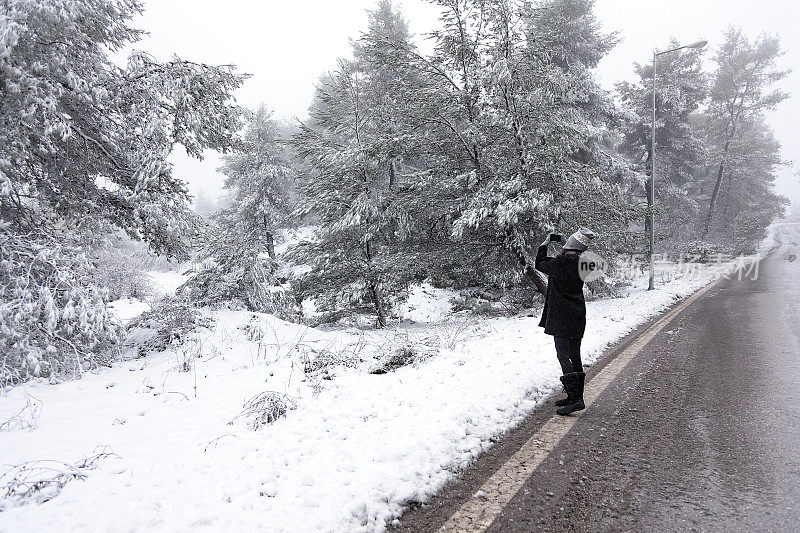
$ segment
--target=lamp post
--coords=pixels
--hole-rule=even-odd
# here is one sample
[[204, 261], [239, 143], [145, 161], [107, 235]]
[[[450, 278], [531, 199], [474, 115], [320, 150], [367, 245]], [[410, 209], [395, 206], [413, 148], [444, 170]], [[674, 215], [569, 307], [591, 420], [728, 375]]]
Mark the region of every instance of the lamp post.
[[684, 49], [688, 48], [697, 49], [703, 48], [709, 42], [706, 40], [700, 40], [689, 44], [664, 51], [654, 50], [653, 55], [652, 107], [651, 162], [648, 196], [649, 248], [649, 281], [648, 290], [654, 289], [654, 253], [655, 243], [654, 220], [654, 195], [656, 152], [656, 94], [657, 58], [662, 55]]

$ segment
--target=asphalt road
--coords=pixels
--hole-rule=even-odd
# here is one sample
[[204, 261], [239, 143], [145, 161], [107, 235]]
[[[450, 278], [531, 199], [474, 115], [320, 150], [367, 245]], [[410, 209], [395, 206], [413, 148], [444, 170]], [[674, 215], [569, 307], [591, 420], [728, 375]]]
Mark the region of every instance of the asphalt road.
[[[800, 224], [786, 224], [777, 229], [778, 246], [760, 262], [757, 279], [748, 276], [723, 280], [676, 315], [613, 380], [565, 435], [488, 527], [491, 532], [563, 531], [800, 531]], [[454, 484], [428, 504], [407, 513], [398, 529], [409, 531], [435, 531], [553, 415], [552, 400], [502, 440]], [[590, 370], [587, 384], [615, 356], [612, 349], [605, 361]], [[619, 343], [621, 347], [635, 338], [636, 332]]]

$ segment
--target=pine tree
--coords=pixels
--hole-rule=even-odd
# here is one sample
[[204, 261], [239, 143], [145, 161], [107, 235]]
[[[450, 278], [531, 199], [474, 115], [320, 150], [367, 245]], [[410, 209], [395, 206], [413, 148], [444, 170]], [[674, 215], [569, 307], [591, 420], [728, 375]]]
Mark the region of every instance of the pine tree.
[[231, 191], [231, 205], [226, 209], [225, 218], [230, 219], [237, 228], [227, 228], [238, 233], [254, 233], [260, 236], [270, 257], [275, 260], [274, 241], [274, 232], [285, 220], [291, 209], [291, 199], [295, 177], [291, 152], [288, 145], [292, 132], [289, 127], [276, 121], [265, 107], [261, 106], [249, 122], [240, 153], [225, 156], [221, 172], [226, 176], [225, 189]]
[[592, 71], [617, 42], [616, 34], [604, 34], [594, 13], [594, 0], [553, 0], [536, 4], [528, 13], [526, 34], [529, 51], [542, 72], [531, 90], [532, 95], [543, 95], [545, 105], [540, 107], [539, 120], [531, 124], [531, 144], [536, 148], [531, 155], [531, 166], [541, 172], [545, 184], [543, 188], [552, 194], [556, 217], [546, 222], [557, 228], [594, 227], [602, 236], [595, 248], [612, 259], [617, 247], [624, 247], [628, 223], [639, 214], [624, 198], [621, 185], [627, 172], [627, 164], [618, 158], [610, 140], [611, 133], [618, 129], [620, 116], [609, 94], [599, 86]]
[[548, 230], [582, 225], [620, 226], [633, 215], [617, 185], [625, 166], [613, 156], [606, 140], [608, 129], [617, 118], [612, 101], [592, 78], [591, 70], [614, 43], [614, 37], [603, 35], [592, 13], [592, 2], [557, 1], [540, 3], [534, 8], [503, 0], [486, 1], [441, 0], [443, 28], [436, 33], [436, 54], [429, 61], [418, 61], [419, 69], [429, 74], [436, 95], [431, 99], [429, 127], [438, 141], [431, 144], [447, 156], [428, 158], [433, 164], [424, 197], [430, 200], [426, 210], [449, 226], [450, 250], [460, 250], [445, 257], [461, 259], [451, 263], [463, 281], [506, 285], [518, 282], [521, 269], [543, 290], [544, 284], [532, 267], [527, 251]]
[[[697, 200], [696, 177], [702, 173], [706, 158], [704, 140], [699, 123], [699, 109], [708, 95], [708, 77], [702, 70], [702, 54], [694, 52], [665, 54], [659, 58], [656, 98], [657, 121], [656, 130], [658, 149], [656, 199], [656, 228], [658, 241], [670, 240], [677, 245], [691, 239], [699, 230], [698, 222], [701, 206]], [[629, 189], [632, 201], [639, 197], [640, 204], [647, 193], [647, 176], [652, 166], [651, 140], [652, 130], [652, 64], [636, 64], [634, 69], [638, 79], [634, 82], [621, 82], [616, 86], [627, 115], [621, 126], [622, 141], [617, 148], [631, 163], [638, 177]], [[666, 47], [675, 49], [679, 44], [673, 39]]]
[[[481, 167], [480, 141], [473, 123], [480, 114], [479, 83], [480, 69], [473, 49], [484, 30], [476, 28], [482, 11], [472, 9], [468, 1], [437, 1], [442, 8], [442, 29], [432, 32], [436, 45], [432, 57], [424, 56], [412, 47], [402, 48], [395, 57], [395, 63], [404, 65], [407, 79], [412, 80], [399, 95], [406, 126], [403, 144], [407, 152], [408, 165], [404, 184], [396, 192], [398, 202], [408, 214], [411, 227], [401, 249], [400, 263], [415, 265], [416, 275], [429, 277], [440, 283], [475, 283], [479, 278], [484, 256], [495, 254], [495, 243], [452, 239], [452, 221], [462, 207], [465, 191], [475, 181]], [[481, 257], [476, 261], [474, 255], [477, 250]]]
[[338, 68], [321, 79], [310, 112], [310, 119], [295, 138], [294, 145], [305, 163], [304, 176], [298, 187], [303, 196], [303, 206], [297, 214], [312, 217], [322, 228], [315, 241], [304, 243], [295, 250], [297, 260], [310, 264], [311, 270], [297, 285], [302, 296], [315, 296], [322, 306], [333, 307], [361, 302], [370, 302], [376, 314], [378, 327], [386, 326], [391, 298], [405, 285], [409, 271], [399, 268], [392, 253], [395, 243], [405, 238], [408, 231], [408, 215], [394, 199], [401, 169], [406, 160], [403, 109], [398, 103], [408, 81], [401, 66], [393, 66], [391, 61], [394, 51], [413, 51], [406, 23], [388, 2], [382, 2], [370, 14], [370, 29], [354, 46], [354, 60], [340, 59]]
[[127, 26], [127, 21], [142, 11], [138, 1], [4, 2], [8, 35], [0, 63], [3, 79], [0, 145], [3, 155], [0, 166], [8, 193], [0, 197], [0, 216], [22, 232], [41, 225], [41, 211], [82, 221], [104, 220], [149, 243], [159, 253], [180, 256], [186, 253], [181, 237], [191, 224], [185, 184], [174, 176], [167, 157], [176, 144], [183, 145], [189, 154], [199, 158], [206, 147], [228, 151], [241, 124], [241, 110], [233, 104], [231, 94], [244, 80], [229, 67], [213, 67], [180, 60], [160, 63], [142, 52], [133, 52], [125, 69], [116, 67], [107, 56], [107, 50], [117, 50], [140, 37], [140, 32]]
[[213, 305], [225, 302], [238, 302], [252, 311], [271, 313], [284, 319], [296, 318], [296, 304], [287, 287], [281, 287], [277, 279], [278, 265], [276, 258], [274, 236], [276, 230], [283, 226], [291, 210], [295, 173], [293, 167], [293, 155], [288, 145], [291, 132], [287, 126], [273, 119], [270, 112], [262, 105], [250, 118], [243, 140], [240, 153], [225, 156], [221, 172], [226, 175], [225, 188], [229, 193], [229, 205], [215, 214], [203, 232], [203, 242], [200, 248], [201, 269], [178, 291], [202, 305]]
[[413, 169], [416, 136], [412, 135], [414, 107], [412, 103], [419, 94], [420, 80], [408, 62], [409, 55], [415, 53], [410, 32], [406, 21], [390, 0], [379, 0], [376, 9], [368, 12], [369, 28], [353, 45], [353, 56], [354, 64], [364, 77], [364, 97], [369, 107], [370, 120], [374, 125], [374, 145], [387, 161], [388, 187], [394, 189], [402, 179], [402, 175]]
[[[740, 29], [730, 28], [715, 57], [717, 67], [714, 74], [706, 120], [708, 140], [712, 152], [713, 170], [710, 177], [711, 187], [708, 209], [703, 228], [703, 235], [708, 236], [715, 218], [719, 196], [724, 187], [731, 196], [735, 187], [748, 187], [737, 180], [733, 167], [740, 154], [736, 153], [736, 147], [745, 148], [754, 143], [771, 144], [764, 136], [771, 135], [762, 123], [765, 112], [774, 108], [789, 96], [784, 91], [773, 88], [774, 84], [787, 76], [790, 71], [777, 69], [776, 61], [782, 54], [779, 38], [763, 35], [751, 43]], [[772, 176], [775, 157], [766, 156], [763, 160], [766, 174]], [[729, 220], [719, 220], [718, 228], [728, 227]], [[751, 138], [745, 137], [745, 131], [755, 137]]]
[[[119, 336], [119, 328], [105, 308], [104, 291], [88, 282], [91, 267], [81, 249], [116, 228], [148, 243], [153, 251], [175, 257], [187, 257], [185, 237], [194, 223], [184, 182], [174, 176], [167, 156], [180, 143], [191, 156], [200, 157], [204, 149], [230, 150], [236, 144], [243, 111], [233, 102], [232, 93], [245, 79], [230, 67], [216, 67], [175, 59], [164, 64], [141, 52], [132, 53], [125, 69], [115, 65], [107, 55], [137, 40], [142, 34], [128, 24], [143, 8], [136, 0], [53, 0], [46, 2], [0, 0], [0, 80], [0, 226], [2, 230], [3, 281], [0, 296], [0, 348], [14, 367], [2, 379], [25, 379], [31, 375], [60, 371], [62, 358], [74, 356], [79, 371], [86, 361], [103, 361], [97, 353]], [[36, 328], [25, 326], [35, 324], [43, 312], [49, 317]]]
[[[717, 221], [713, 227], [715, 234], [710, 241], [736, 253], [754, 253], [758, 243], [767, 236], [767, 228], [776, 218], [780, 218], [790, 204], [789, 199], [775, 194], [774, 185], [778, 168], [786, 164], [781, 158], [781, 147], [762, 115], [739, 120], [736, 137], [729, 143], [723, 184], [720, 188], [715, 217]], [[706, 117], [712, 125], [716, 122]]]

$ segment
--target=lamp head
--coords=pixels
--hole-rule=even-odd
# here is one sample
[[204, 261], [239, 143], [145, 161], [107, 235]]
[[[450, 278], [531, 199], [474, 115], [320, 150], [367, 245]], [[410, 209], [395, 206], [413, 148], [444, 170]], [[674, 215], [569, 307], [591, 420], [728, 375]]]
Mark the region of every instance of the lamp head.
[[708, 44], [708, 40], [700, 40], [687, 45], [687, 48], [699, 49], [704, 47]]

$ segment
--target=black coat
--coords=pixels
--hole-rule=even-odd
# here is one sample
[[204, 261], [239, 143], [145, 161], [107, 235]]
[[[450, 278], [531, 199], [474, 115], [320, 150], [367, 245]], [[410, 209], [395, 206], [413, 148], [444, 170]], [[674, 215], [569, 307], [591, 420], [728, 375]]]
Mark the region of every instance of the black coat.
[[542, 317], [538, 326], [545, 328], [545, 333], [554, 336], [574, 338], [581, 338], [584, 334], [586, 322], [586, 310], [583, 289], [584, 282], [579, 275], [579, 254], [573, 253], [566, 253], [553, 258], [547, 256], [547, 246], [540, 246], [537, 253], [535, 264], [535, 269], [549, 276], [545, 304]]

